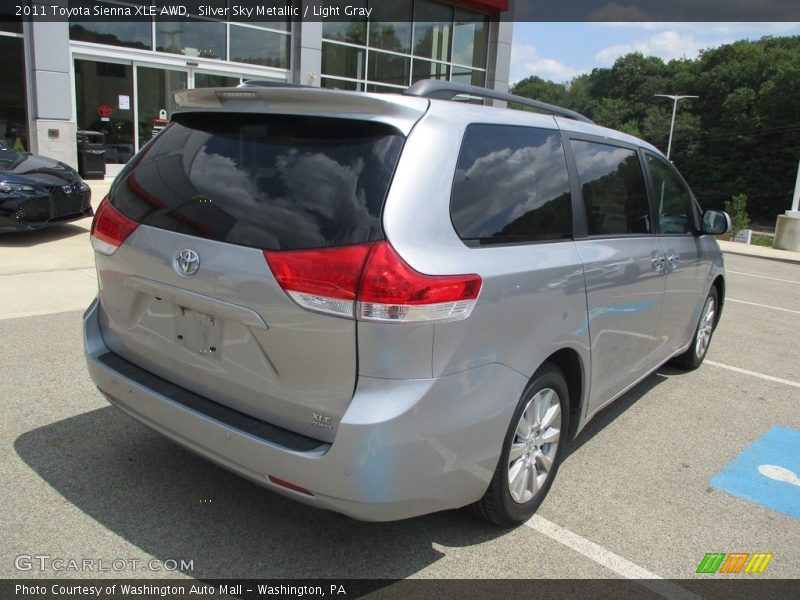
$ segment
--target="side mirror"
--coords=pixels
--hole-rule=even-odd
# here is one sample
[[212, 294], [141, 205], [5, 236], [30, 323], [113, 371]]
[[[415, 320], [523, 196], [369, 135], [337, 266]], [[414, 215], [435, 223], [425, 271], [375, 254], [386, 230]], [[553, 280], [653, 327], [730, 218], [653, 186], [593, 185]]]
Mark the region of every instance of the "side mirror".
[[703, 234], [720, 235], [730, 232], [732, 226], [730, 217], [725, 211], [708, 210], [703, 214], [702, 230]]

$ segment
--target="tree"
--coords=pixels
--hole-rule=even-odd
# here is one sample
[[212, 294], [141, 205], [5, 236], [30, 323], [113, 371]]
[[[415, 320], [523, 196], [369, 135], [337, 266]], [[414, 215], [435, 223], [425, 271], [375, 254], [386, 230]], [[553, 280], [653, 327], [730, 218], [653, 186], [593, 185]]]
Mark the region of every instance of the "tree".
[[757, 222], [774, 226], [776, 215], [790, 207], [800, 150], [800, 36], [787, 37], [766, 37], [757, 41], [741, 41], [702, 51], [696, 59], [663, 60], [634, 53], [619, 58], [611, 68], [599, 68], [575, 78], [565, 85], [530, 76], [512, 88], [514, 93], [561, 105], [586, 115], [597, 123], [636, 135], [666, 151], [672, 108], [667, 101], [653, 96], [662, 93], [698, 95], [700, 99], [682, 102], [676, 116], [671, 158], [680, 169], [703, 204], [710, 208], [721, 208], [733, 195], [744, 194], [749, 198], [750, 216]]

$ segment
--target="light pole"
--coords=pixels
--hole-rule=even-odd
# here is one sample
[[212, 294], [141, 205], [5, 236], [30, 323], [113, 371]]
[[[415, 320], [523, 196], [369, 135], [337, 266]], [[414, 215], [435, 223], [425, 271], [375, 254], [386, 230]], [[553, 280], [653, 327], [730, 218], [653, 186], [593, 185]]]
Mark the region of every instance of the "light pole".
[[673, 100], [673, 107], [668, 146], [666, 156], [669, 160], [670, 157], [672, 141], [677, 109], [677, 105], [680, 100], [690, 98], [698, 98], [698, 96], [692, 95], [673, 95], [657, 94], [654, 96], [669, 98]]

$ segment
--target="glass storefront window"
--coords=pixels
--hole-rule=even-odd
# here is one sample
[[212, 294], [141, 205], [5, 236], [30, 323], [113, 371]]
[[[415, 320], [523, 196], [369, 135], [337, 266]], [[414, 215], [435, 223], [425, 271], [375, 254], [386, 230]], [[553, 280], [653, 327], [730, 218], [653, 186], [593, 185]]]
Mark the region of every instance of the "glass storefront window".
[[[135, 20], [134, 16], [119, 22], [82, 21], [78, 19], [71, 19], [69, 29], [70, 39], [80, 41], [134, 48], [152, 50], [152, 28], [150, 19]], [[97, 1], [96, 6], [116, 6]]]
[[385, 85], [373, 84], [367, 84], [367, 88], [366, 91], [372, 93], [398, 93], [403, 91], [395, 87]]
[[358, 89], [366, 84], [367, 91], [394, 91], [424, 79], [449, 80], [482, 86], [486, 83], [487, 44], [490, 22], [488, 15], [435, 0], [394, 0], [390, 2], [357, 0], [373, 9], [369, 22], [342, 23], [322, 22], [322, 51], [321, 70], [323, 86], [343, 88], [345, 80]]
[[344, 90], [351, 91], [361, 91], [361, 84], [353, 81], [341, 80], [323, 77], [321, 80], [321, 88]]
[[161, 69], [138, 66], [136, 70], [137, 75], [138, 107], [137, 118], [138, 122], [137, 133], [140, 148], [159, 132], [166, 124], [162, 118], [161, 110], [168, 121], [174, 108], [173, 92], [187, 88], [187, 73], [180, 71], [169, 71]]
[[288, 68], [289, 62], [289, 35], [248, 27], [238, 26], [231, 23], [230, 28], [230, 60], [233, 61], [279, 68]]
[[413, 64], [412, 83], [422, 80], [427, 79], [448, 80], [449, 68], [446, 64], [416, 59]]
[[407, 85], [409, 74], [410, 58], [404, 56], [372, 51], [369, 56], [369, 70], [368, 80], [376, 82], [393, 84], [403, 86]]
[[461, 67], [453, 66], [451, 81], [471, 85], [482, 87], [485, 85], [485, 72]]
[[15, 10], [13, 6], [0, 7], [0, 31], [2, 31], [22, 34], [22, 18], [15, 15]]
[[[366, 43], [366, 35], [367, 27], [366, 20], [361, 21], [349, 22], [332, 22], [324, 21], [322, 24], [322, 38], [329, 39], [345, 42], [363, 45]], [[353, 4], [358, 5], [355, 1]]]
[[412, 0], [394, 0], [390, 2], [372, 3], [373, 11], [371, 15], [372, 20], [369, 25], [369, 43], [371, 47], [398, 52], [411, 53], [412, 7]]
[[453, 7], [426, 0], [417, 0], [414, 6], [415, 23], [414, 28], [414, 55], [423, 57], [446, 61], [450, 59], [450, 41], [453, 22]]
[[323, 42], [322, 47], [322, 72], [329, 75], [352, 78], [353, 79], [363, 79], [366, 55], [366, 49]]
[[134, 150], [133, 98], [133, 66], [129, 65], [85, 60], [75, 60], [75, 74], [77, 117], [78, 130], [98, 131], [105, 134], [106, 152], [106, 162], [117, 163], [125, 163], [132, 157]]
[[0, 55], [4, 60], [4, 65], [0, 73], [0, 139], [5, 139], [14, 149], [23, 151], [30, 150], [27, 132], [26, 103], [26, 91], [24, 61], [23, 38], [0, 36]]
[[195, 73], [194, 78], [194, 87], [197, 88], [222, 87], [232, 87], [240, 85], [240, 78], [236, 77], [229, 77], [221, 75], [202, 73]]
[[191, 57], [216, 58], [222, 59], [226, 58], [226, 26], [224, 22], [208, 21], [197, 19], [188, 19], [183, 21], [156, 21], [156, 47], [158, 51], [180, 54]]
[[464, 65], [468, 65], [479, 68], [485, 68], [487, 59], [487, 41], [489, 25], [488, 17], [482, 17], [472, 12], [456, 8], [454, 17], [452, 62]]

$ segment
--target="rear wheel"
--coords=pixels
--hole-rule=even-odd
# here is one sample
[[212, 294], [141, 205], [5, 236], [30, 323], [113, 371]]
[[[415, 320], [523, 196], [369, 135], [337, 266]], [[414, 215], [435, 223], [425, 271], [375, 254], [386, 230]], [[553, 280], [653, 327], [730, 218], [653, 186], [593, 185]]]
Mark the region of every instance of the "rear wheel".
[[716, 324], [716, 319], [718, 312], [718, 295], [716, 287], [712, 286], [704, 304], [698, 324], [691, 345], [686, 352], [680, 355], [673, 360], [674, 364], [686, 370], [693, 370], [699, 367], [702, 363], [707, 353]]
[[567, 430], [569, 402], [566, 380], [560, 370], [553, 365], [546, 363], [536, 373], [522, 395], [505, 437], [501, 456], [491, 482], [483, 498], [471, 507], [477, 515], [499, 526], [509, 526], [529, 519], [544, 499], [556, 474], [562, 455]]

